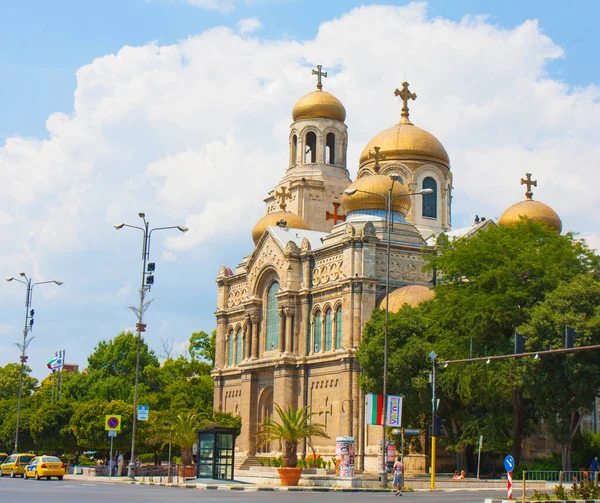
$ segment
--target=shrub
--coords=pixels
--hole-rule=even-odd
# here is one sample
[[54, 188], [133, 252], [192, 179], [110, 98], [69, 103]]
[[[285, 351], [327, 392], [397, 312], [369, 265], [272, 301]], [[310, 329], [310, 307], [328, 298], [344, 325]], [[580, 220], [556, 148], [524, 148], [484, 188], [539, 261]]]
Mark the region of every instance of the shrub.
[[567, 500], [568, 497], [567, 492], [563, 486], [561, 485], [556, 485], [554, 488], [553, 494], [555, 495], [557, 500]]

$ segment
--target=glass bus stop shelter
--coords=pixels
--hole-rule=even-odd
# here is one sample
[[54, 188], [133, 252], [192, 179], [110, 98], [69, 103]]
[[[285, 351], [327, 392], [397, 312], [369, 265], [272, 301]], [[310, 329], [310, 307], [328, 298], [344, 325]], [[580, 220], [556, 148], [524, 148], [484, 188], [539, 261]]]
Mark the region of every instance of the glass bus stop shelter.
[[198, 436], [197, 465], [198, 469], [197, 478], [209, 478], [217, 480], [233, 480], [234, 476], [234, 464], [235, 438], [239, 433], [239, 429], [214, 426], [197, 431]]

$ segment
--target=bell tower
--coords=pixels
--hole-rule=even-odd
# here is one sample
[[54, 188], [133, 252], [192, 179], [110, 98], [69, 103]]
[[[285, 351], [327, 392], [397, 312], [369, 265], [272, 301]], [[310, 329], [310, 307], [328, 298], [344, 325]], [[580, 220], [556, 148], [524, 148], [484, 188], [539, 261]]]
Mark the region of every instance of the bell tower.
[[267, 212], [276, 211], [281, 202], [287, 205], [287, 210], [300, 216], [306, 221], [310, 229], [329, 232], [336, 223], [344, 220], [345, 216], [340, 211], [343, 192], [351, 182], [347, 168], [347, 127], [345, 123], [346, 111], [341, 102], [333, 95], [323, 90], [323, 78], [327, 78], [327, 72], [322, 70], [322, 66], [318, 65], [311, 73], [317, 77], [317, 89], [301, 98], [295, 105], [292, 113], [293, 121], [290, 127], [289, 146], [289, 164], [285, 174], [278, 185], [265, 200], [267, 204]]

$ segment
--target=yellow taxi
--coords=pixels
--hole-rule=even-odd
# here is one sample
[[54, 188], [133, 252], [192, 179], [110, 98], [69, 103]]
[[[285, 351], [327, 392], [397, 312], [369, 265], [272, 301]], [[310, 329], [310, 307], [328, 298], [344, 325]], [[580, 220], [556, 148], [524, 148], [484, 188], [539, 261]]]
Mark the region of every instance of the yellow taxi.
[[33, 478], [39, 480], [44, 477], [50, 480], [52, 476], [62, 480], [65, 473], [65, 466], [59, 458], [54, 456], [37, 456], [26, 466], [24, 473], [24, 479]]
[[0, 465], [5, 462], [9, 455], [5, 453], [0, 453]]
[[10, 475], [11, 479], [18, 475], [23, 476], [26, 466], [35, 458], [35, 454], [11, 454], [0, 466], [0, 476]]

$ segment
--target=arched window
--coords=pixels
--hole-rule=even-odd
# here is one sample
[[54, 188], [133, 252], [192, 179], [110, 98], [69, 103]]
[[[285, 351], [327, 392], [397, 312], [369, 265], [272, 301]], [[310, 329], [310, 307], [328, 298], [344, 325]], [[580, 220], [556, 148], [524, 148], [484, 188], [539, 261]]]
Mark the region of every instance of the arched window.
[[316, 163], [316, 148], [317, 138], [315, 132], [307, 132], [305, 139], [305, 163]]
[[234, 362], [234, 334], [232, 330], [229, 334], [228, 339], [227, 349], [228, 353], [228, 366], [232, 366]]
[[335, 134], [330, 132], [326, 136], [326, 164], [335, 164]]
[[339, 350], [342, 346], [342, 309], [340, 306], [336, 311], [336, 339], [335, 348]]
[[269, 288], [267, 296], [266, 325], [266, 345], [265, 350], [271, 350], [279, 347], [279, 341], [280, 317], [278, 313], [278, 301], [275, 295], [280, 291], [279, 283], [273, 282]]
[[437, 183], [432, 177], [428, 177], [423, 180], [423, 189], [431, 189], [434, 191], [430, 194], [424, 194], [422, 197], [423, 211], [422, 213], [423, 217], [433, 218], [437, 218]]
[[297, 162], [297, 136], [293, 135], [292, 141], [291, 156], [291, 166], [295, 166]]
[[329, 308], [326, 313], [325, 318], [325, 333], [324, 350], [332, 350], [332, 335], [333, 337], [332, 328], [333, 321], [332, 318], [332, 312]]
[[318, 311], [314, 318], [314, 346], [313, 348], [314, 352], [319, 352], [322, 347], [322, 322], [321, 313]]
[[236, 337], [236, 364], [241, 362], [243, 359], [243, 341], [242, 330], [238, 329]]

